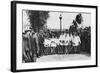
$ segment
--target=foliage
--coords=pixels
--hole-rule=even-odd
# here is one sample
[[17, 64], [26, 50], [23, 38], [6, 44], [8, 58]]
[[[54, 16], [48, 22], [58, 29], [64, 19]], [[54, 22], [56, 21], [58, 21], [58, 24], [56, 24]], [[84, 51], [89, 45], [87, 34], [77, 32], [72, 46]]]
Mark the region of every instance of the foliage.
[[88, 27], [82, 28], [78, 28], [78, 25], [82, 25], [81, 24], [83, 20], [82, 14], [78, 14], [78, 16], [77, 14], [75, 20], [73, 20], [73, 25], [70, 26], [69, 30], [69, 34], [73, 34], [76, 33], [80, 36], [81, 42], [81, 47], [80, 45], [81, 49], [79, 49], [83, 52], [88, 52], [86, 53], [91, 54], [91, 27], [90, 26]]
[[44, 25], [45, 23], [46, 25], [46, 20], [47, 20], [49, 16], [48, 12], [49, 13], [48, 11], [37, 11], [29, 10], [28, 12], [31, 25], [32, 29], [36, 32], [39, 32], [40, 28], [41, 30]]
[[81, 45], [81, 50], [86, 52], [90, 54], [91, 54], [91, 27], [88, 27], [84, 28], [84, 29], [80, 31], [80, 36], [82, 44]]

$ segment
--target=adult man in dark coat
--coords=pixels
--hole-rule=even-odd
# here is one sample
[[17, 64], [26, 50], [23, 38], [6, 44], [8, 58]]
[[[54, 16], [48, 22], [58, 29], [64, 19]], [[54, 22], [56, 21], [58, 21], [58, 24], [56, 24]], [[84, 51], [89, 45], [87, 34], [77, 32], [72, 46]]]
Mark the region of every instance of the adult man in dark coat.
[[32, 62], [36, 62], [37, 49], [37, 45], [36, 47], [37, 43], [36, 45], [36, 39], [34, 38], [34, 34], [35, 34], [32, 30], [31, 33], [29, 35], [29, 46], [30, 50], [31, 60]]

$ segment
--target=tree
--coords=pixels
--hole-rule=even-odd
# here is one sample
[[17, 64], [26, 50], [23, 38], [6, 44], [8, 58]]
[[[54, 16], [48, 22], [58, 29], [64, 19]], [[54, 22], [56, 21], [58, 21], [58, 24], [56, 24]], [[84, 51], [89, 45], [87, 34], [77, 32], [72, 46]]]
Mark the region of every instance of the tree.
[[82, 14], [80, 13], [77, 15], [76, 16], [75, 21], [79, 24], [81, 24], [83, 20]]
[[48, 11], [37, 11], [29, 10], [28, 12], [31, 25], [32, 29], [36, 32], [39, 32], [40, 28], [41, 30], [44, 25], [44, 23], [45, 25], [47, 20], [49, 16], [48, 12], [49, 13]]
[[85, 27], [84, 30], [83, 28], [81, 32], [80, 30], [80, 33], [81, 37], [80, 35], [81, 40], [81, 44], [82, 42], [81, 47], [81, 51], [85, 52], [89, 54], [91, 54], [91, 27], [89, 26], [90, 27]]
[[78, 33], [78, 28], [77, 30], [78, 25], [82, 23], [83, 19], [82, 14], [80, 12], [79, 15], [78, 13], [72, 23], [74, 25], [71, 25], [69, 29], [69, 33], [74, 34], [75, 32]]
[[[43, 31], [43, 28], [46, 23], [49, 16], [48, 12], [49, 13], [48, 11], [37, 11], [29, 10], [28, 13], [29, 17], [32, 30], [36, 33], [36, 40], [37, 44], [36, 42], [37, 46], [37, 56], [39, 57], [41, 55], [41, 51], [43, 48], [42, 49], [43, 43], [43, 39], [42, 35], [44, 35], [40, 32], [41, 28]], [[40, 46], [41, 46], [41, 47], [40, 48]]]
[[91, 27], [89, 26], [90, 27], [81, 28], [77, 29], [78, 25], [81, 25], [82, 21], [83, 23], [83, 18], [81, 13], [80, 12], [77, 16], [76, 14], [76, 17], [73, 21], [72, 23], [74, 24], [70, 26], [69, 30], [69, 34], [74, 34], [76, 32], [78, 34], [79, 34], [81, 41], [81, 46], [80, 44], [81, 49], [79, 49], [83, 52], [87, 52], [85, 53], [91, 54]]

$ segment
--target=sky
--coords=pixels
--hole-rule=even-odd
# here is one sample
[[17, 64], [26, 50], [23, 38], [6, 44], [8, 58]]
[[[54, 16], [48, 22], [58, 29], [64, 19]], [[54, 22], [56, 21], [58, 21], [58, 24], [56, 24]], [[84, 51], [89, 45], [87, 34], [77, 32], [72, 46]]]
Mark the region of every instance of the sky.
[[[50, 29], [60, 29], [60, 21], [59, 17], [61, 13], [59, 12], [49, 12], [49, 16], [50, 16], [47, 21], [47, 27]], [[69, 29], [70, 25], [72, 25], [72, 23], [78, 13], [74, 13], [70, 12], [72, 13], [62, 13], [62, 29]], [[90, 26], [91, 22], [91, 14], [82, 13], [83, 21], [82, 26]]]
[[[61, 13], [62, 15], [62, 29], [69, 29], [69, 28], [72, 24], [73, 21], [78, 13], [68, 12], [62, 12], [64, 13], [58, 12], [49, 12], [49, 18], [47, 19], [47, 23], [46, 24], [48, 29], [60, 29], [60, 20], [59, 17]], [[91, 14], [83, 13], [82, 12], [83, 22], [81, 25], [84, 26], [90, 26], [91, 24]], [[27, 27], [27, 25], [30, 25], [30, 21], [28, 15], [26, 11], [23, 11], [23, 31], [30, 28]]]

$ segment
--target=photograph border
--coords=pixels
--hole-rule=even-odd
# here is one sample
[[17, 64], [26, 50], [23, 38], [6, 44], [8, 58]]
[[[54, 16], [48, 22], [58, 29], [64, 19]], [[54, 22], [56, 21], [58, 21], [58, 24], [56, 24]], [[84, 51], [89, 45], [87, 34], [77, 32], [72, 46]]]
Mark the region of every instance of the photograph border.
[[[31, 71], [38, 71], [47, 70], [51, 70], [66, 69], [80, 68], [84, 68], [97, 67], [98, 65], [98, 46], [97, 48], [98, 44], [98, 36], [97, 38], [98, 34], [98, 6], [84, 5], [69, 4], [65, 4], [51, 3], [38, 2], [34, 2], [20, 1], [11, 1], [11, 70], [12, 72], [16, 72]], [[61, 67], [47, 68], [36, 69], [32, 69], [18, 70], [16, 68], [16, 53], [17, 55], [16, 50], [16, 46], [17, 48], [16, 44], [16, 40], [17, 42], [16, 37], [16, 33], [17, 35], [16, 30], [17, 29], [16, 26], [17, 26], [16, 23], [17, 23], [16, 20], [17, 15], [16, 12], [17, 4], [30, 4], [43, 5], [58, 6], [62, 6], [73, 7], [77, 7], [81, 8], [79, 7], [84, 8], [92, 8], [96, 9], [96, 26], [95, 24], [96, 28], [96, 33], [95, 31], [96, 35], [96, 44], [95, 42], [96, 46], [96, 62], [95, 60], [96, 64], [97, 65], [89, 65], [81, 66], [67, 67]]]

